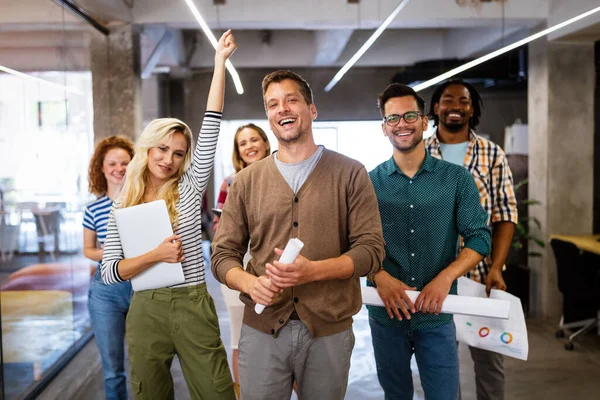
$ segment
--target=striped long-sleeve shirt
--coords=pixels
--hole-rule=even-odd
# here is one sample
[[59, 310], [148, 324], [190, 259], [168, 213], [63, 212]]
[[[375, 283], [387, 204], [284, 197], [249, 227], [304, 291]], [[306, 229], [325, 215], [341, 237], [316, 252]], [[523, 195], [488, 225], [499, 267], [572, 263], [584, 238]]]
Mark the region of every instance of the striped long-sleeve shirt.
[[95, 232], [98, 241], [100, 245], [103, 245], [106, 237], [108, 219], [113, 201], [105, 195], [103, 195], [87, 206], [84, 213], [83, 226], [88, 229]]
[[[518, 220], [517, 207], [512, 174], [504, 152], [498, 145], [477, 135], [471, 130], [469, 137], [469, 143], [463, 166], [472, 174], [479, 191], [481, 205], [488, 214], [488, 223], [491, 227], [495, 223], [504, 221], [511, 222], [516, 224]], [[486, 282], [487, 275], [491, 267], [491, 257], [486, 257], [477, 265], [476, 269], [467, 273], [467, 277], [482, 283]], [[440, 143], [436, 131], [433, 136], [425, 140], [426, 148], [432, 156], [439, 159], [443, 158], [440, 149]]]
[[[178, 213], [178, 222], [175, 233], [181, 236], [182, 246], [185, 259], [182, 263], [185, 278], [185, 282], [175, 286], [177, 287], [193, 285], [205, 282], [205, 274], [202, 247], [201, 212], [203, 195], [206, 189], [211, 171], [213, 167], [222, 113], [207, 111], [205, 115], [197, 144], [193, 156], [192, 165], [181, 178], [178, 185], [180, 198], [176, 206]], [[114, 216], [114, 209], [120, 206], [118, 199], [114, 204], [109, 217], [107, 237], [105, 243], [103, 259], [101, 267], [102, 277], [105, 283], [112, 284], [123, 281], [118, 273], [118, 264], [124, 257], [121, 243]]]

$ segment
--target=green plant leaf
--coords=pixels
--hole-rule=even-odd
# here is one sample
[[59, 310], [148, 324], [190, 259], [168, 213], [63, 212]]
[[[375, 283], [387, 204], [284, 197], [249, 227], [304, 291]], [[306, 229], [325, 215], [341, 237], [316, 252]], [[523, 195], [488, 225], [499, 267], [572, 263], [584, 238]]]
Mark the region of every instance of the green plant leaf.
[[516, 191], [520, 189], [522, 187], [528, 184], [528, 179], [525, 179], [515, 184], [514, 189]]

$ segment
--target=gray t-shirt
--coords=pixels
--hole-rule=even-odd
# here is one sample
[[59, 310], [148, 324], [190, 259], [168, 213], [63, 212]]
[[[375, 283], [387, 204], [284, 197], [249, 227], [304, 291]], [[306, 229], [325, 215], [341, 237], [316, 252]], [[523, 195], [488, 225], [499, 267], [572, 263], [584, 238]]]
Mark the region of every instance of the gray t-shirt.
[[297, 193], [313, 170], [323, 154], [324, 146], [319, 145], [316, 151], [307, 159], [299, 163], [291, 164], [281, 162], [278, 158], [278, 154], [276, 152], [274, 158], [276, 166], [294, 193]]

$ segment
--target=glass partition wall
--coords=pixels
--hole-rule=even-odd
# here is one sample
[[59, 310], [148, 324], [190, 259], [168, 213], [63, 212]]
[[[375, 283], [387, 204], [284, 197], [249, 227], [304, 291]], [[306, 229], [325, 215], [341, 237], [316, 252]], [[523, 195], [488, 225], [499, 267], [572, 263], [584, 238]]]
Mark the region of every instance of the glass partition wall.
[[39, 388], [83, 339], [89, 337], [90, 326], [87, 308], [87, 292], [95, 264], [82, 255], [82, 217], [85, 204], [91, 200], [87, 188], [87, 169], [93, 146], [92, 79], [89, 66], [89, 37], [92, 29], [53, 2], [45, 2], [35, 13], [38, 22], [25, 30], [18, 24], [5, 24], [0, 34], [0, 65], [41, 80], [0, 72], [0, 295], [1, 313], [2, 399], [25, 399]]

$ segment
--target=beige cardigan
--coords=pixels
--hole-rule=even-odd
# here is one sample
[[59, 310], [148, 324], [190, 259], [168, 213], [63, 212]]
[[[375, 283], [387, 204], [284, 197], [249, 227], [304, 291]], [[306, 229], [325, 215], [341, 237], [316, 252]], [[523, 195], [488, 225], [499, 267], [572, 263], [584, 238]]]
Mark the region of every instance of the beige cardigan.
[[275, 260], [274, 247], [284, 248], [289, 239], [296, 237], [306, 244], [300, 253], [310, 260], [322, 260], [347, 255], [354, 261], [355, 274], [349, 279], [313, 282], [287, 289], [277, 303], [268, 307], [259, 315], [254, 312], [254, 303], [247, 294], [242, 294], [241, 299], [246, 305], [243, 323], [274, 336], [286, 322], [294, 309], [315, 337], [331, 335], [348, 329], [352, 323], [352, 317], [360, 310], [362, 302], [358, 278], [380, 270], [385, 253], [378, 204], [372, 184], [363, 165], [352, 159], [332, 151], [326, 150], [304, 184], [295, 195], [277, 168], [272, 155], [239, 172], [232, 183], [226, 201], [218, 230], [212, 245], [212, 272], [221, 283], [225, 283], [225, 276], [231, 268], [240, 267], [250, 239], [250, 251], [252, 258], [247, 267], [247, 272], [257, 276], [265, 274], [265, 263]]

